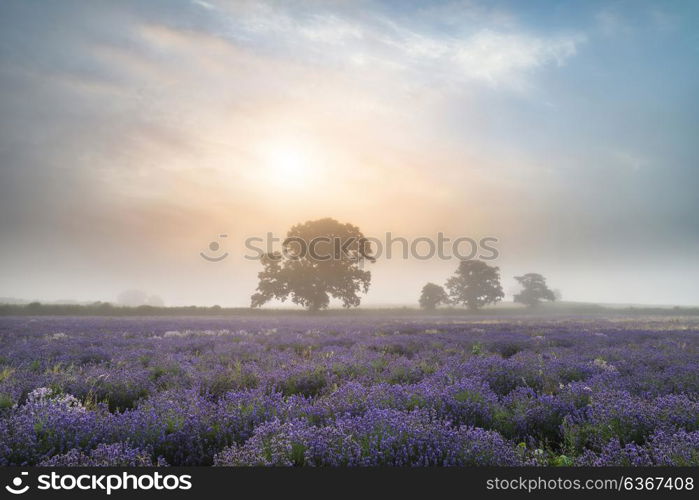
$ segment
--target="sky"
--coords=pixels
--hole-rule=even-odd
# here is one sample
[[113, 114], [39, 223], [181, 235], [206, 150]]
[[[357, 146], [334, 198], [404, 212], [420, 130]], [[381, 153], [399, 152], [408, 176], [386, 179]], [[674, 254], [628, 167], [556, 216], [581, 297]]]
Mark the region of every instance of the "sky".
[[[504, 290], [511, 294], [515, 275], [540, 271], [566, 301], [699, 305], [699, 3], [692, 1], [443, 1], [343, 1], [305, 2], [149, 0], [141, 2], [2, 0], [0, 10], [0, 296], [37, 300], [115, 301], [123, 290], [137, 289], [159, 296], [168, 305], [248, 306], [261, 265], [245, 258], [245, 239], [272, 233], [281, 236], [295, 223], [329, 216], [359, 226], [367, 236], [435, 237], [439, 231], [451, 237], [496, 238]], [[392, 259], [372, 263], [372, 284], [363, 304], [413, 304], [427, 280], [442, 284], [457, 267], [455, 259]], [[200, 256], [214, 240], [228, 257], [218, 263]]]

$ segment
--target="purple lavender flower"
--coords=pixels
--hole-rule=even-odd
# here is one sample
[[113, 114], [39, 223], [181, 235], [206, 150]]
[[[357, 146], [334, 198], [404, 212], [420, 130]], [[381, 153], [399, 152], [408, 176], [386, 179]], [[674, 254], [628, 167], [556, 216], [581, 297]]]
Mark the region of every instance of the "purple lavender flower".
[[553, 319], [521, 318], [503, 320], [451, 317], [296, 316], [209, 318], [0, 317], [0, 465], [74, 464], [237, 465], [478, 465], [482, 464], [697, 465], [699, 421], [699, 320], [688, 318], [673, 323], [665, 318], [615, 321], [584, 318]]

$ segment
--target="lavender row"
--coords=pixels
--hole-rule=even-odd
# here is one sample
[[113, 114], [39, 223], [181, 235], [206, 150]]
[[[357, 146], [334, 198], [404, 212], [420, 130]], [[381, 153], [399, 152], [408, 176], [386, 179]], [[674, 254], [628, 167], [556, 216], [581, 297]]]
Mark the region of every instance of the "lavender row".
[[0, 321], [0, 465], [350, 465], [699, 465], [699, 323], [692, 319], [608, 320], [577, 318], [553, 320], [520, 319], [319, 317], [197, 318], [5, 318]]

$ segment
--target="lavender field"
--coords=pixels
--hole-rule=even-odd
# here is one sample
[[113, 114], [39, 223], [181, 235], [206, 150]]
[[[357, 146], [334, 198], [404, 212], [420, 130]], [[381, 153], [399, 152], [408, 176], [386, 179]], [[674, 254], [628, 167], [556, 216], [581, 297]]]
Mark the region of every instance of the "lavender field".
[[699, 465], [699, 320], [686, 318], [610, 319], [570, 319], [422, 317], [247, 317], [229, 318], [127, 318], [17, 317], [0, 319], [0, 465], [292, 465], [296, 466], [649, 465]]

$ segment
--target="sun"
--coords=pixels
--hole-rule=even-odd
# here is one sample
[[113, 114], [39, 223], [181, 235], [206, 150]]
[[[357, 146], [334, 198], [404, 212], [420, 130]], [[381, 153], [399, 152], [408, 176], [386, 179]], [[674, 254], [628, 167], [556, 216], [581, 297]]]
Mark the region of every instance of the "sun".
[[282, 186], [296, 188], [306, 187], [313, 184], [315, 179], [314, 170], [314, 158], [307, 148], [302, 143], [291, 141], [274, 141], [263, 144], [261, 148], [262, 166], [266, 180]]

